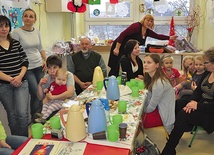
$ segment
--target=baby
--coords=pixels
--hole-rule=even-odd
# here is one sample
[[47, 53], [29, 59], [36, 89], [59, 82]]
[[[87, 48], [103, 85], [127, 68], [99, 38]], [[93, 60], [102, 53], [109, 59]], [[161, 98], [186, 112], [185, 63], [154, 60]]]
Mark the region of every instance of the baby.
[[[62, 102], [63, 104], [64, 100], [50, 100], [50, 96], [54, 95], [58, 95], [66, 91], [67, 89], [66, 84], [68, 76], [67, 71], [65, 69], [59, 68], [57, 71], [55, 81], [50, 84], [49, 88], [44, 89], [44, 94], [45, 92], [46, 96], [43, 100], [42, 115], [42, 117], [38, 118], [35, 120], [36, 122], [45, 123], [47, 118], [51, 115], [51, 113], [62, 108]], [[47, 93], [48, 95], [49, 97], [47, 97]]]

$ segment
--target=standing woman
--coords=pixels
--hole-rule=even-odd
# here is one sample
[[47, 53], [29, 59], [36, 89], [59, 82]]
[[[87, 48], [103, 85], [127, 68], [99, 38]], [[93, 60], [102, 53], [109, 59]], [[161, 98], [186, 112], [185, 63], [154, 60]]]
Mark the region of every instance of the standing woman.
[[40, 107], [40, 102], [37, 96], [37, 90], [38, 84], [40, 80], [44, 75], [44, 73], [46, 69], [46, 54], [44, 50], [43, 49], [41, 41], [40, 34], [39, 30], [35, 29], [33, 26], [36, 21], [36, 14], [34, 10], [30, 9], [26, 9], [23, 14], [22, 19], [24, 24], [25, 25], [21, 27], [14, 30], [12, 34], [14, 39], [19, 40], [24, 49], [27, 55], [29, 63], [29, 66], [26, 75], [29, 85], [29, 90], [31, 97], [30, 103], [31, 111], [31, 115], [32, 117], [35, 113]]
[[23, 50], [22, 46], [21, 46], [19, 41], [15, 40], [11, 37], [9, 33], [11, 30], [11, 24], [9, 19], [5, 16], [0, 15], [0, 99], [6, 111], [10, 129], [12, 135], [28, 136], [28, 94], [28, 83], [24, 76], [27, 70], [28, 62], [26, 54]]
[[128, 54], [124, 57], [122, 57], [119, 63], [120, 68], [122, 71], [127, 73], [127, 80], [129, 80], [135, 78], [143, 79], [143, 65], [142, 61], [139, 57], [140, 53], [139, 44], [137, 40], [130, 39], [126, 44], [125, 46], [125, 50], [127, 53]]
[[148, 91], [144, 107], [144, 111], [143, 122], [145, 128], [155, 127], [157, 126], [161, 126], [163, 125], [168, 133], [170, 133], [173, 127], [173, 126], [175, 119], [175, 94], [171, 83], [169, 79], [162, 71], [161, 64], [160, 56], [157, 54], [149, 54], [151, 55], [146, 55], [144, 58], [143, 64], [144, 70], [144, 79], [145, 87]]
[[123, 31], [113, 43], [111, 47], [110, 54], [109, 58], [108, 65], [111, 69], [109, 73], [109, 77], [111, 75], [117, 75], [117, 72], [116, 67], [119, 61], [122, 56], [127, 54], [124, 48], [125, 45], [129, 39], [134, 39], [138, 41], [140, 45], [145, 45], [146, 38], [149, 37], [150, 37], [161, 40], [169, 40], [173, 39], [174, 40], [178, 37], [176, 36], [168, 36], [160, 34], [155, 33], [152, 29], [154, 28], [154, 18], [152, 15], [148, 14], [144, 16], [140, 22], [138, 22], [131, 24], [128, 28]]

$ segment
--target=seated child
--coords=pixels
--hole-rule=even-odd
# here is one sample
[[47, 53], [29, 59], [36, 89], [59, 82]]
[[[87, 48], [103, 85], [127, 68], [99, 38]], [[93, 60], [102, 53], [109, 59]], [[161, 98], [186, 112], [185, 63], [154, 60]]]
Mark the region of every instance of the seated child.
[[192, 76], [192, 78], [186, 81], [181, 82], [181, 83], [176, 86], [175, 87], [175, 88], [178, 92], [178, 98], [180, 98], [185, 95], [192, 95], [193, 92], [196, 88], [198, 84], [198, 83], [203, 75], [204, 71], [205, 73], [204, 60], [202, 56], [196, 56], [194, 59], [194, 65], [195, 71]]
[[170, 80], [173, 86], [173, 87], [177, 85], [180, 82], [178, 82], [180, 75], [179, 71], [175, 68], [173, 68], [173, 64], [174, 58], [172, 56], [168, 55], [164, 55], [163, 57], [162, 55], [161, 61], [162, 65], [162, 69], [163, 71]]
[[43, 100], [42, 115], [42, 117], [35, 120], [37, 122], [45, 123], [46, 120], [54, 111], [59, 110], [62, 108], [62, 102], [63, 104], [64, 100], [50, 100], [49, 96], [50, 98], [53, 95], [58, 95], [66, 91], [67, 89], [66, 84], [68, 76], [67, 71], [65, 69], [59, 68], [57, 71], [55, 81], [52, 82], [48, 88], [44, 89], [44, 93], [46, 94], [45, 98]]
[[25, 142], [28, 138], [23, 136], [11, 135], [6, 136], [8, 135], [6, 135], [5, 130], [0, 120], [0, 154], [3, 155], [9, 155], [13, 153], [14, 151], [15, 150]]

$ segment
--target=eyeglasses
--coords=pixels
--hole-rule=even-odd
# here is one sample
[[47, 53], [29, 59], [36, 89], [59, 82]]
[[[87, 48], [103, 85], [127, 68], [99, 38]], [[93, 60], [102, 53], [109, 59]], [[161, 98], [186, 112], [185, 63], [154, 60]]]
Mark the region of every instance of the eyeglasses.
[[206, 64], [211, 63], [209, 61], [205, 61], [204, 64]]

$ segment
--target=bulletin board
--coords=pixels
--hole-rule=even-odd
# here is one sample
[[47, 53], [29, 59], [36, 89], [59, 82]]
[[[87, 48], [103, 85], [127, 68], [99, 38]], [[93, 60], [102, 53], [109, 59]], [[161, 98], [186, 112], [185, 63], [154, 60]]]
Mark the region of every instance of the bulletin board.
[[24, 11], [26, 8], [30, 8], [31, 7], [31, 3], [30, 0], [0, 0], [0, 15], [2, 15], [6, 16], [10, 19], [11, 23], [12, 29], [14, 29], [23, 25], [22, 20], [22, 15]]

